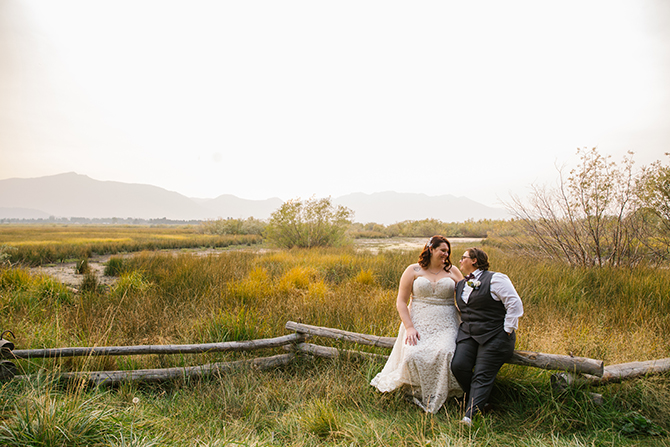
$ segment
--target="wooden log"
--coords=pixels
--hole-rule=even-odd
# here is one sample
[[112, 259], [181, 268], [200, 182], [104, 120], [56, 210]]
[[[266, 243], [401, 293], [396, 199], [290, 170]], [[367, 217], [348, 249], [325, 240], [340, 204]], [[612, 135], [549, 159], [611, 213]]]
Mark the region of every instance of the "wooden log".
[[514, 351], [513, 357], [506, 363], [524, 366], [530, 366], [543, 369], [567, 371], [572, 373], [589, 374], [599, 377], [603, 375], [604, 369], [604, 365], [603, 361], [588, 358], [567, 356], [552, 354], [546, 354], [537, 352], [519, 351]]
[[300, 343], [286, 348], [324, 358], [335, 359], [343, 356], [348, 359], [356, 358], [359, 359], [365, 358], [366, 359], [377, 359], [384, 360], [388, 358], [388, 356], [352, 350], [338, 350], [337, 348], [327, 347], [309, 343]]
[[[508, 363], [513, 364], [551, 370], [560, 370], [581, 373], [586, 373], [598, 376], [603, 375], [603, 361], [580, 357], [576, 357], [521, 351], [515, 351], [513, 357]], [[286, 329], [310, 335], [349, 341], [361, 344], [380, 347], [392, 348], [397, 338], [391, 337], [384, 337], [362, 334], [334, 329], [308, 325], [290, 321], [285, 325]]]
[[288, 321], [285, 328], [296, 332], [316, 336], [320, 336], [338, 340], [343, 340], [365, 345], [388, 348], [392, 348], [396, 339], [395, 337], [384, 337], [345, 331], [337, 329], [314, 326]]
[[[225, 373], [245, 368], [250, 368], [260, 370], [267, 370], [288, 364], [295, 359], [295, 353], [289, 353], [268, 357], [264, 357], [247, 360], [214, 363], [196, 366], [154, 369], [119, 371], [75, 372], [61, 374], [60, 378], [65, 380], [84, 379], [96, 385], [111, 385], [131, 381], [158, 381], [183, 378], [188, 377], [192, 378]], [[15, 378], [24, 378], [19, 375]]]
[[634, 378], [641, 377], [652, 374], [658, 374], [670, 371], [670, 358], [661, 359], [641, 362], [633, 362], [620, 364], [610, 365], [605, 368], [604, 374], [600, 377], [594, 378], [597, 382], [614, 382]]
[[17, 375], [18, 369], [15, 364], [9, 361], [2, 361], [0, 364], [0, 381], [5, 381], [11, 379]]
[[8, 340], [3, 339], [5, 338], [0, 338], [0, 348], [3, 352], [8, 351], [13, 351], [14, 349], [14, 343]]
[[0, 339], [0, 358], [9, 358], [13, 355], [11, 353], [14, 348], [14, 343], [10, 341], [3, 338], [4, 339]]
[[582, 384], [596, 385], [616, 382], [651, 375], [664, 373], [670, 371], [670, 358], [661, 359], [641, 362], [631, 362], [606, 366], [601, 377], [588, 374], [579, 375], [567, 374], [554, 374], [551, 378], [553, 385], [565, 387], [575, 385], [584, 385]]
[[176, 354], [188, 354], [233, 351], [247, 351], [259, 349], [272, 348], [303, 341], [306, 336], [296, 333], [274, 338], [243, 341], [197, 344], [173, 345], [151, 345], [129, 346], [89, 347], [76, 347], [47, 349], [13, 350], [8, 357], [18, 359], [64, 357], [114, 355]]

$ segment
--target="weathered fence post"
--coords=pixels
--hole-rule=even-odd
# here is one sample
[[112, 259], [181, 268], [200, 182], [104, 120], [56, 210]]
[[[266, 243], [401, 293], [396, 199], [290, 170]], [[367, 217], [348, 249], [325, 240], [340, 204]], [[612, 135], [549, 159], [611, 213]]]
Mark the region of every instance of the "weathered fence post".
[[[14, 338], [15, 338], [14, 334], [8, 330], [4, 330], [0, 335], [0, 358], [8, 358], [12, 357], [12, 352], [14, 349], [14, 343], [4, 338], [5, 334], [10, 334]], [[15, 364], [10, 361], [2, 361], [0, 364], [0, 380], [6, 380], [11, 379], [18, 373], [18, 369]]]

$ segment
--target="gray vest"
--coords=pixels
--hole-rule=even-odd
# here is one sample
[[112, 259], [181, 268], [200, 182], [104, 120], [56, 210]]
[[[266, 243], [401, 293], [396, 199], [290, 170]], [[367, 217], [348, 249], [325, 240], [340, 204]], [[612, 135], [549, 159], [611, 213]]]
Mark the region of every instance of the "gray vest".
[[461, 297], [466, 281], [462, 280], [456, 285], [456, 302], [461, 314], [461, 321], [457, 337], [457, 342], [468, 338], [472, 338], [480, 344], [484, 344], [490, 339], [504, 330], [504, 321], [506, 314], [506, 310], [502, 302], [493, 299], [490, 289], [490, 285], [493, 272], [487, 271], [483, 271], [479, 279], [481, 286], [472, 291], [466, 304]]

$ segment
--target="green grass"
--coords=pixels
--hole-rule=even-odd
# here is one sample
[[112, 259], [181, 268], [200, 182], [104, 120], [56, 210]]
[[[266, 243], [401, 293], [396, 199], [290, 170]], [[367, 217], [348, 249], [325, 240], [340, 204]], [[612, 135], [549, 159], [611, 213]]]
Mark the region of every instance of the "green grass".
[[[666, 399], [670, 377], [659, 377], [602, 387], [606, 403], [602, 406], [592, 405], [586, 389], [575, 389], [559, 395], [550, 390], [546, 373], [528, 373], [507, 367], [494, 390], [493, 401], [499, 409], [491, 415], [477, 420], [472, 430], [458, 425], [462, 409], [452, 401], [437, 415], [427, 415], [397, 394], [382, 395], [373, 391], [367, 383], [382, 365], [377, 363], [312, 360], [305, 359], [285, 368], [260, 373], [238, 372], [206, 380], [178, 381], [157, 385], [126, 384], [110, 390], [66, 388], [55, 383], [13, 383], [2, 387], [3, 403], [0, 442], [4, 445], [125, 445], [113, 439], [136, 439], [135, 445], [224, 445], [237, 442], [246, 445], [356, 445], [360, 446], [469, 445], [567, 446], [614, 445], [669, 445], [668, 435], [656, 435], [643, 424], [662, 430], [667, 420], [667, 410], [658, 409], [659, 401]], [[76, 432], [89, 433], [88, 444], [66, 441], [60, 431], [69, 435]], [[35, 443], [33, 437], [39, 436], [43, 439], [57, 439], [51, 443]], [[625, 429], [636, 417], [639, 421], [632, 433]], [[27, 435], [27, 426], [34, 427]]]
[[236, 245], [248, 245], [261, 243], [262, 238], [257, 235], [221, 235], [203, 234], [200, 226], [140, 226], [118, 225], [3, 225], [0, 240], [4, 255], [11, 263], [34, 266], [50, 263], [63, 262], [70, 259], [83, 260], [93, 255], [111, 254], [149, 250], [194, 248], [207, 247], [218, 248]]
[[[203, 380], [185, 380], [154, 384], [126, 384], [112, 389], [96, 389], [51, 381], [46, 374], [61, 371], [166, 367], [281, 353], [279, 349], [259, 352], [184, 356], [160, 356], [20, 361], [18, 367], [35, 379], [0, 384], [0, 445], [230, 445], [429, 445], [436, 446], [495, 445], [537, 446], [670, 445], [670, 374], [596, 387], [582, 387], [558, 393], [550, 389], [550, 372], [510, 365], [503, 367], [492, 398], [497, 411], [477, 421], [472, 431], [458, 425], [462, 409], [451, 401], [436, 415], [426, 415], [399, 393], [379, 394], [368, 383], [384, 364], [371, 361], [335, 361], [302, 359], [286, 367], [264, 372], [241, 371]], [[22, 268], [0, 270], [0, 328], [14, 330], [17, 349], [45, 347], [206, 342], [271, 337], [285, 334], [284, 325], [287, 320], [393, 337], [400, 323], [394, 305], [398, 280], [406, 265], [415, 261], [418, 254], [389, 251], [375, 254], [345, 248], [264, 252], [230, 251], [207, 255], [144, 252], [112, 264], [119, 280], [114, 287], [76, 295], [45, 277], [33, 276]], [[600, 358], [608, 364], [670, 357], [670, 270], [659, 268], [619, 269], [578, 269], [548, 262], [538, 263], [488, 247], [493, 269], [508, 273], [524, 301], [526, 315], [521, 319], [517, 349]], [[320, 339], [317, 343], [352, 349], [350, 344]], [[592, 391], [604, 395], [603, 406], [591, 402]], [[74, 433], [83, 433], [77, 442]]]

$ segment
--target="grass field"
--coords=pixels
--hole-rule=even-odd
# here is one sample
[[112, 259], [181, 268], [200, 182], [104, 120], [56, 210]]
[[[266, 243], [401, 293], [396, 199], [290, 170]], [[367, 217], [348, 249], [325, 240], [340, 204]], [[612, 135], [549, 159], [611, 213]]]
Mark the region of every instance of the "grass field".
[[248, 245], [260, 243], [262, 239], [256, 235], [221, 235], [203, 234], [200, 226], [138, 226], [90, 225], [0, 225], [0, 243], [11, 262], [34, 266], [71, 260], [85, 259], [94, 255], [151, 250], [205, 247], [226, 247], [234, 245]]
[[[55, 381], [49, 374], [58, 371], [142, 368], [197, 364], [215, 360], [236, 359], [282, 352], [269, 350], [261, 353], [20, 361], [20, 367], [32, 380], [0, 384], [0, 445], [194, 445], [348, 445], [430, 445], [434, 446], [495, 445], [541, 446], [670, 445], [670, 374], [596, 387], [581, 387], [557, 394], [549, 385], [550, 372], [506, 364], [501, 373], [492, 399], [497, 411], [477, 421], [472, 431], [458, 425], [462, 411], [455, 402], [449, 402], [438, 415], [427, 415], [404, 399], [402, 393], [379, 394], [368, 383], [384, 364], [372, 361], [333, 361], [305, 358], [285, 368], [263, 372], [244, 371], [203, 380], [186, 380], [150, 385], [128, 384], [106, 390]], [[286, 320], [394, 337], [399, 323], [394, 304], [398, 279], [406, 265], [416, 261], [418, 251], [387, 250], [376, 253], [353, 248], [271, 251], [230, 250], [202, 257], [186, 253], [143, 252], [132, 257], [113, 258], [120, 275], [117, 284], [108, 289], [76, 294], [48, 277], [32, 275], [24, 268], [0, 269], [0, 329], [11, 329], [17, 335], [16, 348], [206, 342], [260, 338], [285, 334]], [[576, 269], [549, 262], [541, 263], [488, 247], [493, 270], [507, 272], [524, 301], [526, 314], [520, 321], [517, 349], [599, 358], [608, 364], [670, 357], [670, 270], [661, 268], [611, 269]], [[590, 391], [604, 395], [604, 404], [599, 406], [590, 401]], [[322, 344], [351, 348], [345, 344], [318, 340]], [[454, 246], [454, 260], [466, 246]]]

